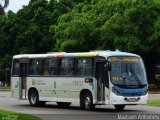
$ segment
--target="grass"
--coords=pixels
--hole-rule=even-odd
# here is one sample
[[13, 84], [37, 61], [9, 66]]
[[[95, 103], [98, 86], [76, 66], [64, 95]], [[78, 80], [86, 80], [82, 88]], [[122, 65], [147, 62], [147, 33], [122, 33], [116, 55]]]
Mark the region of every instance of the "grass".
[[152, 106], [160, 107], [160, 99], [149, 99], [147, 105]]
[[160, 0], [154, 0], [156, 3], [160, 3]]
[[3, 120], [3, 119], [6, 120], [42, 120], [39, 118], [34, 116], [21, 113], [14, 112], [10, 111], [2, 110], [0, 108], [0, 120], [2, 119]]

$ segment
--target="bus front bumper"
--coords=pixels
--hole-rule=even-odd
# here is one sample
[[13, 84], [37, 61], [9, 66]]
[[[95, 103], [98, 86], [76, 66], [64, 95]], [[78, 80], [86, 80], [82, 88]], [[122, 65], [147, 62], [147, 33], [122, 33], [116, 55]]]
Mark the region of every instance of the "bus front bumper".
[[124, 104], [128, 105], [143, 104], [147, 104], [148, 96], [148, 92], [146, 95], [140, 96], [126, 96], [128, 97], [124, 96], [119, 96], [112, 92], [110, 92], [110, 96], [109, 103], [111, 105], [115, 105]]

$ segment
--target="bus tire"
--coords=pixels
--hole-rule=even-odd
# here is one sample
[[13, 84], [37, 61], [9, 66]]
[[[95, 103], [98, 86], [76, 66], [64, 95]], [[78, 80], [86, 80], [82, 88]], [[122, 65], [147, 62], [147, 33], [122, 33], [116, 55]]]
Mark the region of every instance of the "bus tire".
[[71, 102], [57, 102], [57, 105], [60, 107], [67, 107], [71, 105]]
[[93, 98], [90, 92], [86, 93], [84, 96], [84, 100], [83, 98], [84, 102], [83, 100], [83, 105], [82, 105], [85, 110], [89, 111], [94, 110], [95, 106], [93, 103]]
[[29, 93], [29, 101], [30, 105], [36, 107], [40, 105], [38, 91], [36, 89], [32, 89]]
[[114, 105], [115, 109], [118, 111], [123, 111], [125, 107], [125, 105]]
[[80, 105], [81, 109], [84, 109], [84, 96], [80, 98]]

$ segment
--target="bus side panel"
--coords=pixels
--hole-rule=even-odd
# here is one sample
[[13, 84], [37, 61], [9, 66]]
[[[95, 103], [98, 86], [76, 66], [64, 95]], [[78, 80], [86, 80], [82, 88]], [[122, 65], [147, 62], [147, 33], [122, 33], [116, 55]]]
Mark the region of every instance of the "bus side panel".
[[65, 102], [79, 102], [79, 97], [80, 89], [79, 87], [81, 86], [74, 86], [74, 81], [76, 81], [80, 83], [78, 84], [82, 83], [82, 79], [75, 78], [71, 77], [59, 77], [61, 78], [56, 78], [58, 79], [57, 82], [57, 91], [58, 95], [57, 98], [58, 96], [58, 101]]
[[38, 90], [39, 96], [39, 100], [42, 101], [51, 101], [68, 102], [78, 102], [79, 104], [80, 97], [80, 93], [83, 89], [87, 89], [92, 92], [93, 97], [93, 101], [95, 104], [95, 88], [96, 90], [95, 84], [95, 80], [91, 83], [85, 83], [85, 78], [81, 77], [27, 77], [27, 91], [31, 88], [35, 88]]
[[80, 93], [83, 89], [87, 89], [92, 93], [93, 97], [93, 101], [95, 104], [95, 84], [94, 80], [92, 83], [85, 83], [85, 78], [81, 77], [46, 77], [27, 77], [27, 91], [31, 88], [35, 88], [38, 90], [39, 98], [40, 101], [51, 101], [68, 102], [78, 102], [79, 104], [80, 97]]
[[18, 77], [11, 77], [11, 93], [13, 98], [20, 99], [20, 78]]
[[28, 92], [30, 88], [35, 88], [38, 92], [39, 96], [39, 100], [42, 101], [57, 101], [57, 95], [55, 85], [54, 77], [27, 77], [27, 90]]
[[85, 89], [89, 90], [92, 93], [94, 102], [95, 102], [95, 84], [94, 82], [90, 83], [85, 83], [85, 78], [81, 77], [60, 77], [62, 78], [57, 78], [57, 85], [58, 101], [65, 102], [74, 102], [79, 103], [80, 101], [80, 92]]

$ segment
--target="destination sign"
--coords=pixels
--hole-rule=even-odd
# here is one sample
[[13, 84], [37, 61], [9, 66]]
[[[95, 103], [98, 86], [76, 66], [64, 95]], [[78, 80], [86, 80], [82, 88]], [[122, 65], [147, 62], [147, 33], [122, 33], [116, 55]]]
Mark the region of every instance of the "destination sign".
[[133, 57], [112, 57], [111, 60], [113, 62], [138, 62], [139, 60], [139, 58]]

